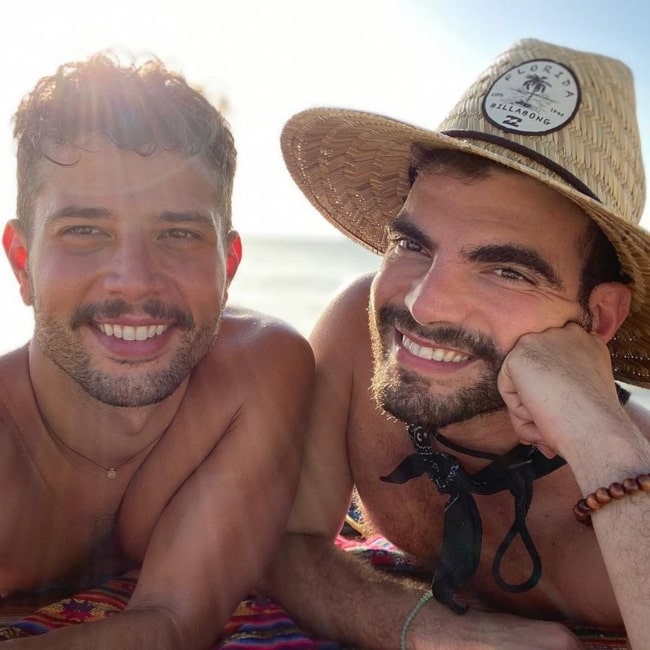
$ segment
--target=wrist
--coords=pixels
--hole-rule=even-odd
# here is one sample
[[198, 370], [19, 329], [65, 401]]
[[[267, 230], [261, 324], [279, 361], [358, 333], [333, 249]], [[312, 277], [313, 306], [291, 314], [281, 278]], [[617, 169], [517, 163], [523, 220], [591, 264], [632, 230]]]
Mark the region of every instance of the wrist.
[[400, 650], [407, 650], [407, 637], [410, 627], [417, 616], [425, 605], [433, 596], [433, 592], [430, 589], [421, 596], [407, 616], [402, 627], [400, 637]]
[[591, 525], [591, 515], [613, 501], [621, 500], [626, 496], [634, 495], [641, 492], [642, 493], [650, 494], [650, 475], [644, 473], [634, 477], [628, 477], [619, 482], [612, 483], [607, 487], [601, 487], [578, 501], [574, 508], [574, 515], [579, 522], [587, 525]]
[[599, 488], [621, 481], [627, 477], [633, 477], [648, 473], [650, 466], [650, 442], [623, 412], [623, 417], [600, 420], [593, 428], [591, 437], [584, 436], [571, 441], [561, 452], [571, 469], [583, 495], [596, 492]]
[[558, 431], [556, 450], [574, 469], [582, 465], [588, 466], [605, 467], [620, 463], [624, 464], [638, 457], [638, 443], [643, 437], [621, 407], [614, 409], [593, 409], [578, 421], [563, 422]]

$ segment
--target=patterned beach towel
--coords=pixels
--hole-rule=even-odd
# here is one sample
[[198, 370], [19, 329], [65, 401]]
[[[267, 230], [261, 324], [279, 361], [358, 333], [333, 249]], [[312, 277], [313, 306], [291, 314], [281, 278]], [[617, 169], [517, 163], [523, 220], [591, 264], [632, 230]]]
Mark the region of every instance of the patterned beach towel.
[[[239, 606], [214, 645], [212, 650], [232, 650], [258, 648], [269, 650], [353, 650], [335, 642], [311, 637], [295, 623], [279, 605], [270, 599], [258, 596], [249, 596]], [[135, 578], [125, 577], [112, 580], [101, 586], [41, 608], [17, 622], [0, 629], [0, 641], [23, 637], [43, 634], [63, 626], [99, 620], [109, 617], [123, 610], [136, 584]], [[415, 575], [416, 571], [403, 554], [381, 538], [366, 540], [349, 540], [341, 537], [338, 542], [340, 546], [362, 558], [378, 569], [401, 575]], [[571, 625], [571, 629], [578, 635], [588, 650], [626, 650], [626, 640], [622, 629], [593, 629]]]

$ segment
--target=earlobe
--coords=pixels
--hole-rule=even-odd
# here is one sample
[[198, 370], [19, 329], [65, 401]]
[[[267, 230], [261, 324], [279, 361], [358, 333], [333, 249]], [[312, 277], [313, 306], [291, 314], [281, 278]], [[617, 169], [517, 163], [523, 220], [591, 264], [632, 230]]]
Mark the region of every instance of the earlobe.
[[227, 262], [226, 266], [228, 285], [232, 280], [242, 259], [242, 243], [239, 235], [235, 230], [231, 234], [231, 241], [229, 242], [227, 254]]
[[630, 288], [620, 283], [612, 282], [597, 285], [592, 292], [589, 299], [589, 306], [593, 318], [592, 333], [598, 336], [606, 342], [613, 338], [619, 328], [630, 313], [632, 295]]
[[28, 264], [28, 253], [26, 241], [22, 228], [19, 222], [14, 219], [7, 223], [4, 230], [2, 240], [4, 250], [10, 263], [15, 276], [19, 282], [21, 296], [25, 305], [32, 305], [32, 300], [31, 287], [27, 268]]

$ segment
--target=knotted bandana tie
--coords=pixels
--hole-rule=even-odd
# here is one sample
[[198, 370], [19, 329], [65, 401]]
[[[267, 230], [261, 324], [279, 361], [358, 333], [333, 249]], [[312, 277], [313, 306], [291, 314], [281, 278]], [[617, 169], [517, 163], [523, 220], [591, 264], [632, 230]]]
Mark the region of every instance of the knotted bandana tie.
[[[565, 460], [558, 456], [549, 460], [534, 447], [519, 445], [503, 456], [466, 449], [452, 443], [439, 434], [434, 436], [449, 448], [493, 461], [488, 466], [473, 475], [467, 473], [455, 457], [449, 454], [433, 452], [428, 430], [409, 424], [408, 432], [416, 451], [387, 476], [381, 477], [382, 481], [401, 484], [426, 473], [436, 486], [439, 492], [450, 497], [444, 508], [444, 530], [440, 558], [433, 576], [432, 591], [434, 597], [458, 614], [466, 613], [467, 607], [456, 601], [455, 592], [473, 576], [479, 565], [482, 540], [482, 522], [473, 494], [488, 495], [508, 489], [514, 497], [514, 521], [495, 554], [492, 569], [493, 578], [501, 588], [509, 592], [518, 593], [534, 588], [541, 576], [541, 560], [526, 526], [526, 518], [532, 498], [533, 480], [546, 475], [565, 464]], [[528, 579], [518, 584], [507, 583], [501, 575], [501, 565], [505, 554], [518, 534], [531, 558], [532, 570]]]

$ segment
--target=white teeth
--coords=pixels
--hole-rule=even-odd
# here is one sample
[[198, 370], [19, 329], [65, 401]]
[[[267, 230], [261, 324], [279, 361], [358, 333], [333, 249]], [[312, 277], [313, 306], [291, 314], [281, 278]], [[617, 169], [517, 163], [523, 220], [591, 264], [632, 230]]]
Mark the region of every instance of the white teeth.
[[454, 351], [448, 351], [444, 356], [444, 360], [445, 362], [449, 362], [453, 361], [456, 356], [457, 352], [456, 354]]
[[137, 327], [125, 325], [109, 324], [100, 324], [98, 328], [106, 335], [129, 341], [142, 341], [161, 335], [167, 330], [168, 326], [162, 325], [139, 326]]
[[419, 345], [407, 337], [403, 335], [402, 340], [403, 346], [413, 355], [426, 360], [440, 361], [446, 363], [459, 363], [469, 360], [469, 355], [461, 354], [455, 351], [442, 348], [436, 348]]
[[417, 344], [409, 339], [403, 336], [403, 344], [405, 348], [414, 355], [425, 359], [432, 360], [434, 351], [432, 348], [428, 348], [422, 347]]

